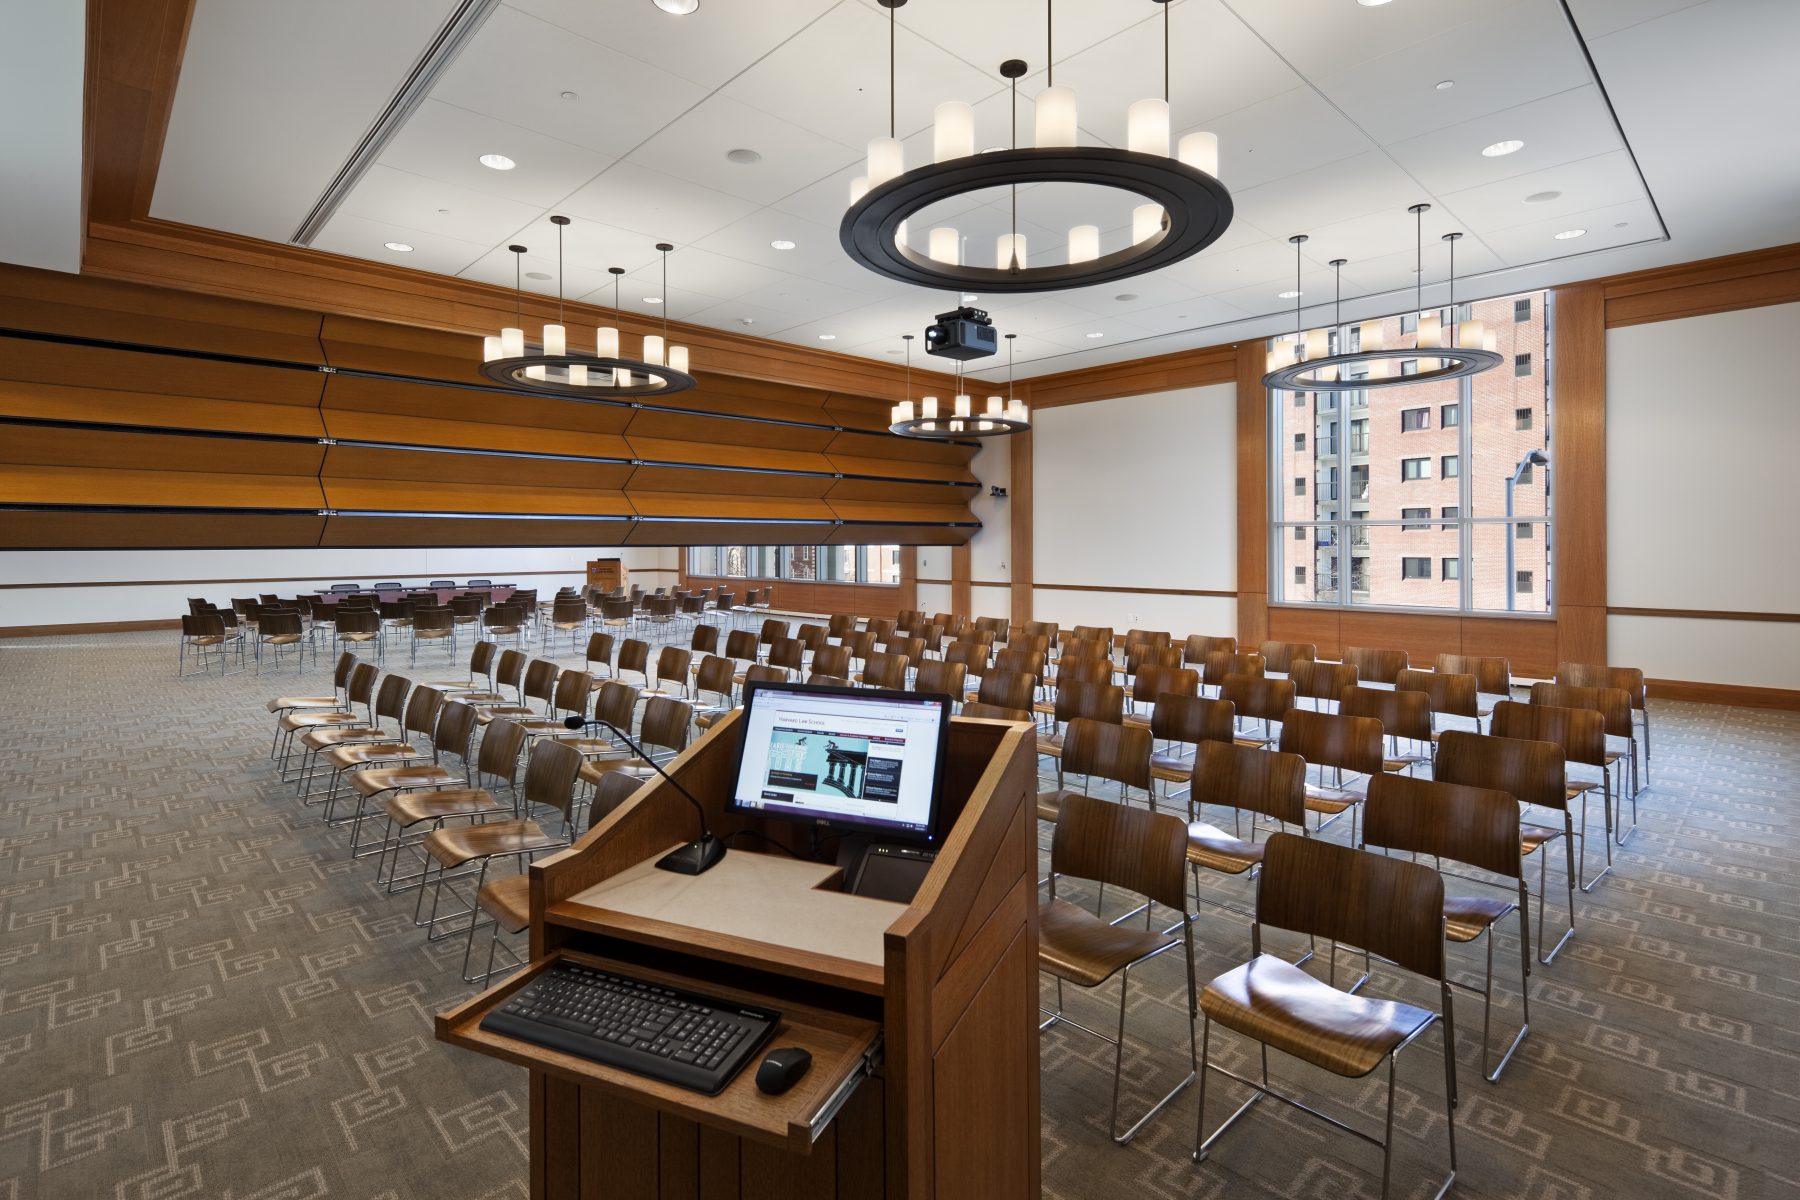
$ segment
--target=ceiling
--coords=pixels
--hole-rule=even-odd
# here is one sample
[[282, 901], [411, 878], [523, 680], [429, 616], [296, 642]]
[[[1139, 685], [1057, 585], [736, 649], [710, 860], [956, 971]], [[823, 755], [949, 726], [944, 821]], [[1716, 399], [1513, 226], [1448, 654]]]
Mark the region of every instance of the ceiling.
[[[1021, 377], [1291, 329], [1295, 233], [1308, 233], [1300, 283], [1306, 305], [1331, 301], [1330, 259], [1342, 258], [1347, 318], [1404, 307], [1415, 281], [1412, 203], [1424, 201], [1425, 279], [1444, 279], [1443, 233], [1458, 229], [1459, 296], [1490, 295], [1800, 240], [1800, 114], [1786, 59], [1800, 39], [1800, 4], [1779, 0], [1567, 0], [1436, 0], [1176, 0], [1170, 7], [1174, 131], [1214, 130], [1237, 216], [1219, 243], [1173, 268], [1100, 288], [990, 299], [997, 326], [1014, 333]], [[696, 14], [671, 17], [646, 0], [506, 0], [499, 2], [310, 244], [322, 250], [505, 285], [515, 277], [509, 242], [528, 245], [526, 287], [556, 293], [554, 212], [568, 214], [563, 288], [571, 299], [611, 302], [610, 266], [626, 267], [622, 307], [707, 325], [850, 354], [885, 358], [955, 297], [889, 282], [848, 260], [836, 232], [867, 139], [887, 132], [888, 13], [871, 0], [703, 0]], [[455, 8], [453, 0], [197, 0], [151, 215], [278, 241], [289, 240]], [[1034, 68], [1019, 84], [1019, 124], [1029, 141], [1032, 96], [1045, 85], [1042, 0], [914, 0], [898, 11], [896, 121], [912, 165], [929, 159], [932, 106], [949, 98], [976, 105], [979, 146], [1006, 142], [1009, 100], [996, 64], [1017, 55]], [[1056, 81], [1077, 90], [1085, 144], [1122, 144], [1126, 106], [1160, 89], [1162, 9], [1148, 0], [1063, 4], [1056, 14]], [[1020, 190], [1020, 221], [1034, 261], [1059, 260], [1068, 225], [1096, 219], [1122, 241], [1131, 200], [1046, 186]], [[1008, 227], [1007, 197], [994, 193], [931, 213], [966, 236], [972, 260]], [[1516, 154], [1486, 158], [1481, 148], [1508, 138], [1525, 142]], [[665, 288], [654, 242], [674, 242]], [[490, 152], [516, 160], [509, 172], [478, 164]]]

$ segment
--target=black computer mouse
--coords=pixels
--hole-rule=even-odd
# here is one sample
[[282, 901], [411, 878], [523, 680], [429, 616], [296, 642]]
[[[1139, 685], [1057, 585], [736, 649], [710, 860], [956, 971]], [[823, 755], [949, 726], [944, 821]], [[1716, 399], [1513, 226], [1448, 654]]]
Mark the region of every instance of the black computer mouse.
[[761, 1092], [770, 1095], [780, 1095], [787, 1091], [805, 1075], [810, 1068], [812, 1060], [812, 1054], [804, 1048], [791, 1046], [773, 1049], [765, 1056], [756, 1073], [756, 1085]]

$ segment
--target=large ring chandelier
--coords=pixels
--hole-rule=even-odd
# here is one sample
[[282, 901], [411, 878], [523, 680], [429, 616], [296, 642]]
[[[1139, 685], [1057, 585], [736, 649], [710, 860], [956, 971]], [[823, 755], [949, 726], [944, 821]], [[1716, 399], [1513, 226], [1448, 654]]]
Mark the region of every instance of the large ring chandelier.
[[[688, 370], [688, 348], [668, 344], [667, 254], [675, 247], [667, 242], [655, 245], [662, 256], [663, 334], [644, 336], [642, 358], [632, 359], [620, 356], [620, 335], [617, 326], [601, 326], [595, 332], [595, 353], [571, 350], [563, 317], [563, 230], [571, 221], [563, 215], [549, 217], [557, 230], [558, 322], [544, 325], [537, 347], [526, 346], [523, 324], [521, 264], [528, 247], [514, 244], [507, 248], [515, 254], [515, 299], [517, 324], [483, 340], [483, 362], [480, 369], [483, 376], [510, 388], [593, 402], [647, 395], [668, 395], [693, 388], [697, 383]], [[614, 266], [614, 312], [619, 313], [618, 283], [625, 270]]]
[[937, 396], [923, 396], [915, 410], [910, 389], [910, 354], [913, 335], [902, 335], [906, 345], [906, 399], [894, 405], [890, 413], [890, 432], [909, 437], [939, 440], [992, 437], [1030, 431], [1030, 407], [1014, 394], [1013, 340], [1017, 335], [1008, 332], [1008, 396], [989, 395], [982, 410], [976, 411], [972, 396], [964, 392], [960, 363], [958, 364], [957, 393], [947, 408], [940, 405]]
[[[1299, 234], [1288, 239], [1296, 248], [1296, 332], [1292, 340], [1282, 339], [1270, 350], [1263, 385], [1272, 390], [1337, 393], [1417, 384], [1472, 376], [1499, 365], [1503, 358], [1496, 350], [1497, 336], [1477, 320], [1456, 321], [1454, 248], [1462, 232], [1442, 235], [1450, 250], [1449, 276], [1451, 327], [1444, 329], [1438, 310], [1424, 311], [1422, 304], [1422, 216], [1431, 206], [1419, 203], [1409, 207], [1416, 223], [1415, 306], [1417, 325], [1414, 347], [1385, 348], [1383, 322], [1378, 319], [1360, 323], [1358, 351], [1331, 353], [1332, 330], [1341, 330], [1341, 268], [1348, 260], [1331, 260], [1338, 281], [1332, 327], [1304, 330], [1301, 318], [1301, 247], [1309, 238]], [[1417, 373], [1404, 374], [1390, 363], [1417, 361]]]
[[[1168, 0], [1153, 0], [1163, 8], [1164, 82], [1163, 97], [1140, 100], [1129, 106], [1127, 148], [1079, 146], [1075, 91], [1054, 85], [1053, 43], [1047, 38], [1047, 87], [1036, 95], [1035, 145], [1021, 148], [1017, 136], [1017, 80], [1028, 71], [1024, 60], [1008, 59], [999, 69], [1012, 87], [1011, 147], [976, 154], [974, 109], [960, 100], [938, 104], [934, 112], [934, 162], [907, 171], [894, 117], [895, 11], [907, 0], [878, 0], [890, 13], [890, 127], [888, 136], [869, 141], [866, 175], [852, 182], [850, 206], [840, 226], [840, 243], [853, 260], [886, 277], [925, 287], [998, 293], [1054, 291], [1120, 280], [1179, 262], [1218, 240], [1232, 221], [1233, 199], [1218, 178], [1218, 139], [1210, 132], [1184, 135], [1170, 156]], [[1065, 262], [1029, 266], [1025, 236], [1018, 232], [1018, 186], [1041, 183], [1087, 183], [1136, 193], [1146, 202], [1134, 208], [1128, 244], [1102, 254], [1102, 229], [1093, 223], [1071, 227]], [[963, 260], [960, 234], [948, 225], [930, 229], [926, 254], [908, 245], [908, 220], [935, 203], [994, 187], [1012, 188], [1012, 231], [998, 236], [992, 268]], [[1048, 6], [1047, 24], [1053, 35], [1053, 4]]]

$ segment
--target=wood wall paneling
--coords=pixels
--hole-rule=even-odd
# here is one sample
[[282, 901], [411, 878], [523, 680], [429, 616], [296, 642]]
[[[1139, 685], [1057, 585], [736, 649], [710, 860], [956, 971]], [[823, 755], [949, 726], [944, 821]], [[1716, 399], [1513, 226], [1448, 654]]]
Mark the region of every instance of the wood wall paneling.
[[87, 179], [86, 212], [91, 221], [125, 220], [148, 211], [194, 0], [91, 0], [88, 6], [88, 54], [84, 124], [84, 169]]
[[[309, 405], [250, 402], [183, 394], [177, 402], [167, 395], [146, 391], [106, 389], [0, 378], [0, 416], [166, 428], [178, 424], [185, 429], [221, 432], [244, 432], [315, 438], [327, 435], [317, 404], [317, 390]], [[0, 343], [0, 373], [5, 371], [6, 346]]]
[[[195, 397], [244, 404], [249, 411], [282, 406], [317, 407], [325, 377], [315, 370], [294, 370], [99, 347], [66, 345], [15, 338], [0, 338], [0, 379], [82, 389], [103, 402], [107, 392], [133, 393], [161, 398], [162, 415], [178, 410], [175, 401]], [[106, 419], [89, 413], [84, 419]]]
[[1034, 407], [1048, 407], [1230, 382], [1237, 378], [1241, 369], [1236, 347], [1227, 344], [1072, 371], [1031, 381], [1031, 401]]
[[[624, 546], [635, 524], [628, 519], [522, 519], [438, 516], [334, 514], [326, 520], [316, 543], [321, 546], [346, 548], [431, 547], [459, 548], [464, 547]], [[638, 544], [664, 544], [653, 541]]]
[[[1315, 644], [1319, 658], [1339, 659], [1343, 644], [1342, 621], [1345, 614], [1339, 609], [1277, 606], [1268, 609], [1266, 640]], [[1260, 642], [1247, 639], [1239, 632], [1240, 649], [1253, 652]]]
[[1011, 622], [1024, 625], [1035, 619], [1032, 592], [1035, 574], [1034, 559], [1034, 434], [1028, 430], [1014, 436], [1009, 450], [1010, 558], [1009, 574], [1011, 582]]
[[1268, 499], [1267, 466], [1268, 393], [1260, 381], [1266, 369], [1266, 353], [1260, 341], [1237, 345], [1234, 360], [1237, 444], [1237, 539], [1238, 637], [1241, 645], [1249, 645], [1271, 636], [1267, 602], [1268, 572]]
[[1606, 327], [1611, 328], [1800, 301], [1800, 244], [1791, 244], [1590, 281], [1604, 292]]
[[[178, 548], [219, 549], [262, 547], [308, 547], [318, 545], [326, 519], [315, 512], [269, 514], [126, 512], [53, 512], [8, 513], [0, 521], [0, 549], [155, 549]], [[381, 542], [383, 546], [407, 543]]]

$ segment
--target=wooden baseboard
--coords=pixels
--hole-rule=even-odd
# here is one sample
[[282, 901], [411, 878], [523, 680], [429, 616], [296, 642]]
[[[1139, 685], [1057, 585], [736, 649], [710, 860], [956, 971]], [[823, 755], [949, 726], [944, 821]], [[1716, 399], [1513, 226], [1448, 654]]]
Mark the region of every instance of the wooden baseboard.
[[179, 619], [151, 620], [0, 627], [0, 638], [23, 638], [55, 636], [69, 634], [89, 634], [159, 630], [176, 630], [182, 627]]
[[1800, 711], [1800, 690], [1658, 679], [1648, 679], [1646, 683], [1651, 698], [1792, 711]]

